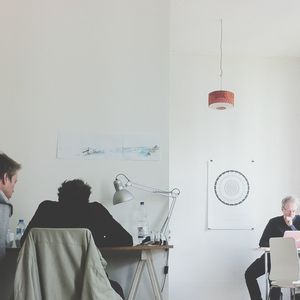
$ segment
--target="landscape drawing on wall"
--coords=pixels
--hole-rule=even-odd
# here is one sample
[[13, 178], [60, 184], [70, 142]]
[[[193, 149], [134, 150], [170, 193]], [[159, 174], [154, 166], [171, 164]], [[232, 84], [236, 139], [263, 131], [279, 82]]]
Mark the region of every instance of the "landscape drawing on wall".
[[57, 145], [57, 158], [62, 159], [108, 159], [131, 160], [142, 160], [146, 161], [161, 160], [161, 153], [160, 140], [158, 136], [152, 135], [107, 135], [87, 132], [65, 132], [63, 131], [58, 134]]

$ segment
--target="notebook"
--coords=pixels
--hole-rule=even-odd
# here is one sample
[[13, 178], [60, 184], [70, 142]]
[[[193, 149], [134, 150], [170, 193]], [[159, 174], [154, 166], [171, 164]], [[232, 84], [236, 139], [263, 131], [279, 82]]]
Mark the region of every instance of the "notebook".
[[284, 237], [291, 237], [295, 239], [296, 243], [296, 247], [299, 248], [300, 248], [300, 231], [285, 231], [284, 234], [283, 238]]

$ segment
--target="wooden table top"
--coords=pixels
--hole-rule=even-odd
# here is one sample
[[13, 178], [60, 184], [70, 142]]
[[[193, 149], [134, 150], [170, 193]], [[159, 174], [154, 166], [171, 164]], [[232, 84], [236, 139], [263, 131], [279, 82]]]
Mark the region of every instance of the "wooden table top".
[[100, 250], [109, 251], [135, 251], [148, 250], [146, 251], [155, 250], [167, 250], [175, 247], [172, 245], [136, 245], [134, 246], [126, 246], [108, 247], [101, 247]]
[[[148, 250], [146, 251], [155, 250], [167, 250], [175, 247], [172, 245], [142, 245], [138, 244], [140, 245], [130, 246], [124, 246], [106, 247], [101, 247], [100, 250], [107, 251], [137, 251]], [[18, 251], [21, 249], [19, 248], [14, 247], [12, 248], [6, 248], [6, 251], [11, 251], [13, 252]]]

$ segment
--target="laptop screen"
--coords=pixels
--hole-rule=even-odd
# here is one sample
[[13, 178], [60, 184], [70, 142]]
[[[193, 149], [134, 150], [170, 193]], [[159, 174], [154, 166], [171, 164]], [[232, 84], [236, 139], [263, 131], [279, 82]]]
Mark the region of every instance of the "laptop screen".
[[300, 248], [300, 231], [285, 231], [284, 234], [283, 238], [284, 237], [291, 237], [295, 239], [297, 248]]

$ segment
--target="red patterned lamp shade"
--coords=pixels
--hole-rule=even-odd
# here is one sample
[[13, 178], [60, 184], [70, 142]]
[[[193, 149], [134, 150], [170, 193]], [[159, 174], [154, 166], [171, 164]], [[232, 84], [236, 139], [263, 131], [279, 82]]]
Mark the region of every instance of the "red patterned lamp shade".
[[209, 107], [213, 109], [223, 110], [234, 107], [234, 93], [229, 91], [219, 90], [209, 93], [208, 97]]

